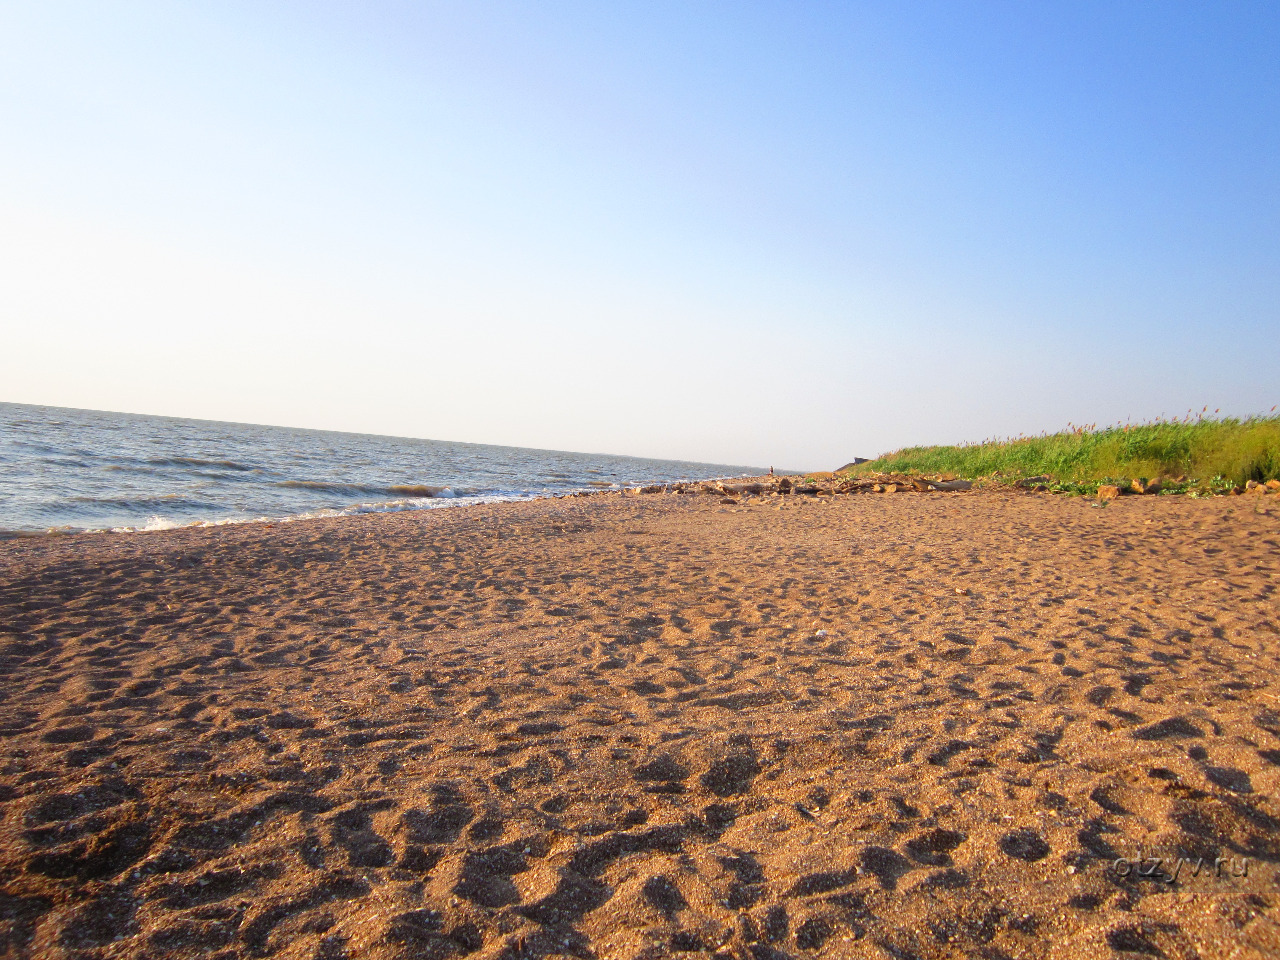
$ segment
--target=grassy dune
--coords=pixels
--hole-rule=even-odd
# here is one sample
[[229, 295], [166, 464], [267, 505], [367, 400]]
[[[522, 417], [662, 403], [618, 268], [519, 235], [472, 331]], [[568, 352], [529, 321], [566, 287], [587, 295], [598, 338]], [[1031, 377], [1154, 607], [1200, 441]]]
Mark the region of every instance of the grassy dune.
[[1080, 427], [1056, 434], [998, 440], [958, 446], [913, 447], [899, 450], [850, 469], [849, 474], [889, 473], [951, 474], [968, 478], [994, 477], [1011, 480], [1047, 474], [1063, 486], [1087, 486], [1126, 478], [1185, 478], [1187, 485], [1221, 487], [1280, 478], [1280, 415], [1244, 419], [1191, 419], [1105, 427]]

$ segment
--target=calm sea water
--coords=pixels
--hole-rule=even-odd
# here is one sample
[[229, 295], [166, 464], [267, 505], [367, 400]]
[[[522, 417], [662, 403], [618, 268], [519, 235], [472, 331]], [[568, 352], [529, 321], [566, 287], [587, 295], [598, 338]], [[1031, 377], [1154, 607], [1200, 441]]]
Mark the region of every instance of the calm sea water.
[[196, 523], [218, 523], [434, 508], [466, 503], [521, 499], [617, 486], [760, 473], [758, 468], [469, 444], [0, 403], [0, 533], [18, 532], [159, 529]]

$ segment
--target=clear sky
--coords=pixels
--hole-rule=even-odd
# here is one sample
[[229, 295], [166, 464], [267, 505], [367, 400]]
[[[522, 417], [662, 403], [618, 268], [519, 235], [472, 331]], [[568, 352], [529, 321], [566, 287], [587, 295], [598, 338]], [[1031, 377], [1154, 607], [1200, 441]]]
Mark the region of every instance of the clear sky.
[[896, 448], [1210, 409], [1245, 416], [1280, 403], [1280, 4], [1269, 2], [928, 3], [566, 2], [87, 2], [2, 0], [0, 21], [0, 400], [529, 446], [804, 468], [826, 467]]

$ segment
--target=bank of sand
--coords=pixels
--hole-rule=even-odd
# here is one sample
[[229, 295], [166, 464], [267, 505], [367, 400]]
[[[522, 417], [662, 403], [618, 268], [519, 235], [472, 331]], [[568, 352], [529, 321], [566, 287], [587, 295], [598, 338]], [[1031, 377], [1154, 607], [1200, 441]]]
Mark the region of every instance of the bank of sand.
[[[3, 771], [0, 775], [0, 955], [130, 957], [695, 957], [908, 957], [1276, 956], [1280, 858], [1280, 688], [1276, 585], [1280, 500], [1127, 498], [1101, 509], [1084, 499], [978, 492], [758, 500], [733, 507], [708, 496], [604, 496], [305, 522], [7, 542], [0, 545]], [[1171, 882], [1119, 876], [1114, 862], [1141, 850], [1207, 861]]]

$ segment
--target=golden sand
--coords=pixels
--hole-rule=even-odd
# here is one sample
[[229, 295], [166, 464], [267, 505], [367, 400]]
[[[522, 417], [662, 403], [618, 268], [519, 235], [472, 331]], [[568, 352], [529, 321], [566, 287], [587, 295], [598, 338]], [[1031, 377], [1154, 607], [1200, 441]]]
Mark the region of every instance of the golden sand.
[[1125, 498], [1106, 506], [1049, 495], [980, 492], [748, 499], [738, 506], [700, 495], [605, 496], [279, 524], [0, 543], [0, 957], [667, 957], [1259, 957], [1280, 955], [1280, 676], [1278, 672], [1280, 500]]

